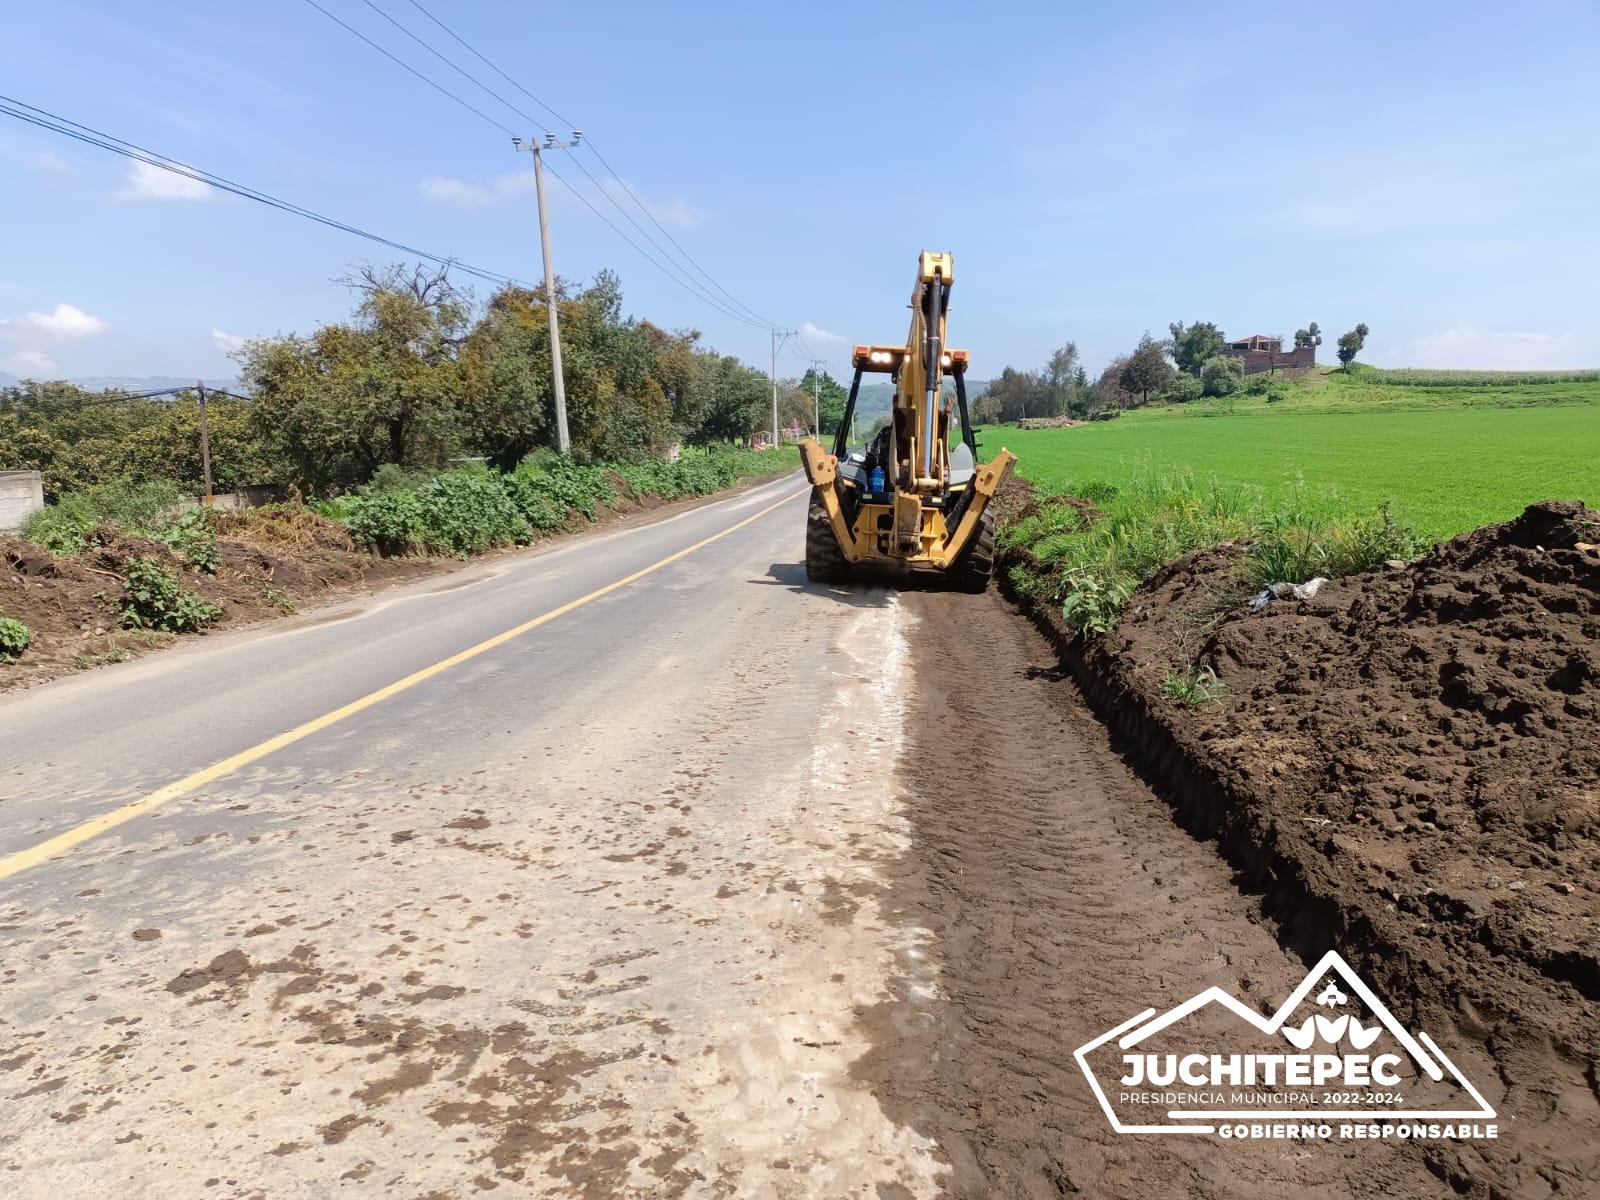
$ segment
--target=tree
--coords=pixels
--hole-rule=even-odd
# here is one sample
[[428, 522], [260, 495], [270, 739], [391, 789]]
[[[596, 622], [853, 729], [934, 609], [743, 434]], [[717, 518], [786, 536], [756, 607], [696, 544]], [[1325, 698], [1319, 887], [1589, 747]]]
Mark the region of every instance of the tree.
[[1170, 387], [1174, 373], [1173, 367], [1167, 362], [1165, 348], [1146, 332], [1124, 365], [1119, 380], [1120, 387], [1125, 391], [1139, 394], [1143, 403], [1148, 403], [1151, 393], [1160, 393]]
[[1121, 410], [1135, 406], [1139, 398], [1137, 393], [1127, 390], [1122, 383], [1131, 356], [1123, 355], [1113, 359], [1102, 372], [1093, 388], [1093, 407], [1100, 409], [1114, 409]]
[[769, 383], [765, 375], [746, 366], [733, 357], [711, 355], [706, 362], [707, 399], [703, 418], [698, 428], [688, 433], [688, 440], [699, 443], [743, 439], [759, 428], [766, 428], [770, 418], [770, 400]]
[[295, 335], [249, 342], [240, 355], [242, 375], [257, 398], [251, 415], [256, 434], [282, 465], [279, 480], [319, 492], [361, 483], [386, 462], [412, 468], [439, 466], [459, 448], [458, 401], [462, 379], [457, 358], [470, 318], [471, 299], [453, 286], [445, 269], [365, 266], [345, 281], [358, 296], [353, 321], [324, 326], [307, 338]]
[[983, 394], [976, 398], [972, 403], [970, 418], [975, 425], [989, 425], [1001, 423], [1001, 411], [999, 402], [987, 389]]
[[1086, 376], [1075, 342], [1070, 341], [1053, 352], [1038, 382], [1038, 399], [1041, 416], [1055, 416], [1072, 415], [1083, 411], [1086, 400], [1083, 386]]
[[[835, 434], [843, 417], [849, 391], [824, 370], [819, 377], [814, 368], [807, 370], [798, 385], [808, 398], [814, 395], [814, 386], [821, 417], [821, 428], [819, 436], [826, 438]], [[810, 427], [814, 422], [809, 409], [805, 423]]]
[[1004, 368], [998, 378], [990, 382], [986, 395], [999, 423], [1013, 423], [1026, 418], [1044, 415], [1043, 383], [1040, 376], [1030, 372], [1018, 370], [1009, 366]]
[[1305, 328], [1297, 330], [1294, 336], [1294, 346], [1298, 349], [1318, 346], [1322, 344], [1322, 339], [1318, 323], [1313, 321]]
[[1360, 323], [1351, 331], [1338, 338], [1338, 359], [1347, 370], [1364, 346], [1365, 340], [1369, 330], [1366, 324]]
[[1210, 359], [1222, 354], [1226, 348], [1226, 340], [1221, 330], [1212, 322], [1196, 322], [1187, 328], [1181, 321], [1170, 324], [1172, 356], [1179, 370], [1198, 378], [1204, 363]]
[[1231, 356], [1218, 355], [1206, 361], [1201, 370], [1200, 381], [1205, 395], [1216, 397], [1231, 395], [1242, 387], [1244, 374], [1242, 360]]

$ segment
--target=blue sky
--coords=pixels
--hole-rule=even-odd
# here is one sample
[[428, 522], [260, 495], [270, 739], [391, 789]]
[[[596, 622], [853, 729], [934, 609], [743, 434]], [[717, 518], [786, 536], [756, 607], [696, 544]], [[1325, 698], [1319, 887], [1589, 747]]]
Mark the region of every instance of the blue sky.
[[[1092, 368], [1172, 320], [1214, 319], [1230, 333], [1287, 333], [1313, 319], [1331, 336], [1363, 320], [1372, 328], [1367, 358], [1394, 366], [1559, 367], [1599, 365], [1600, 17], [1592, 4], [1347, 4], [1309, 8], [1237, 4], [562, 4], [423, 0], [461, 35], [589, 134], [626, 182], [719, 283], [768, 319], [804, 329], [806, 343], [842, 374], [850, 342], [900, 338], [916, 252], [924, 246], [955, 251], [954, 341], [973, 350], [975, 376], [1041, 363], [1054, 345], [1075, 338]], [[504, 134], [434, 93], [300, 0], [252, 4], [58, 0], [12, 8], [0, 29], [1, 92], [383, 234], [529, 280], [540, 272], [527, 155], [514, 155]], [[312, 328], [349, 310], [338, 276], [380, 248], [230, 197], [135, 172], [130, 162], [0, 118], [0, 363], [13, 374], [231, 374], [226, 351], [238, 338]], [[555, 184], [552, 202], [557, 270], [578, 279], [610, 266], [622, 274], [628, 310], [765, 366], [768, 338], [679, 289]], [[362, 0], [319, 2], [510, 126], [527, 126], [396, 32]], [[371, 0], [508, 93], [404, 0]], [[804, 365], [787, 351], [779, 369], [795, 375]]]

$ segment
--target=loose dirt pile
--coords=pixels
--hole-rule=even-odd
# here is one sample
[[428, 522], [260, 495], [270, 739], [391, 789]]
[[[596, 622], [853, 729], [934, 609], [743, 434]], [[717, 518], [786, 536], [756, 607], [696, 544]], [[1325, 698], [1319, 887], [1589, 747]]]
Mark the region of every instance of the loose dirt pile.
[[298, 607], [361, 588], [419, 577], [445, 568], [431, 559], [384, 559], [355, 549], [340, 526], [309, 512], [287, 509], [221, 516], [220, 565], [215, 574], [193, 571], [163, 543], [107, 528], [97, 532], [94, 545], [79, 556], [59, 558], [17, 535], [0, 535], [0, 615], [16, 618], [32, 629], [33, 641], [18, 661], [0, 666], [0, 690], [13, 689], [79, 669], [121, 661], [171, 643], [176, 635], [122, 628], [120, 618], [122, 582], [130, 557], [148, 557], [162, 563], [182, 585], [223, 608], [221, 629], [293, 613]]
[[[1217, 547], [1176, 562], [1136, 593], [1112, 635], [1087, 642], [1069, 635], [1051, 604], [1033, 611], [1133, 760], [1197, 833], [1214, 836], [1296, 950], [1308, 959], [1337, 948], [1383, 991], [1407, 1021], [1481, 1043], [1501, 1074], [1497, 1103], [1516, 1137], [1485, 1149], [1487, 1176], [1512, 1195], [1582, 1193], [1600, 1182], [1591, 1134], [1600, 1124], [1600, 583], [1600, 516], [1573, 502], [1534, 505], [1517, 520], [1452, 539], [1410, 564], [1327, 584], [1311, 600], [1279, 599], [1257, 612], [1240, 600], [1240, 546]], [[1213, 667], [1222, 690], [1198, 706], [1163, 694], [1163, 685], [1199, 665]], [[1479, 1187], [1485, 1174], [1439, 1158], [1434, 1168], [1459, 1188]], [[1026, 494], [1009, 500], [1014, 511], [1026, 511]]]

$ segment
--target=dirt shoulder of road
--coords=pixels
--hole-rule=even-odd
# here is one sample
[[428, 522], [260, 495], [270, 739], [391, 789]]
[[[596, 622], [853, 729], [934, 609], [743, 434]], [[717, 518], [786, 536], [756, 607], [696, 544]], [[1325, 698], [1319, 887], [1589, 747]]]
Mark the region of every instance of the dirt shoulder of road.
[[536, 555], [580, 537], [648, 524], [737, 495], [782, 477], [743, 478], [735, 487], [707, 495], [667, 501], [655, 496], [621, 496], [613, 506], [601, 506], [592, 522], [575, 513], [564, 526], [530, 546], [493, 551], [467, 559], [418, 555], [385, 557], [355, 546], [342, 526], [300, 506], [276, 506], [219, 515], [219, 568], [214, 574], [191, 570], [175, 552], [160, 542], [111, 529], [100, 529], [92, 546], [79, 556], [59, 557], [15, 534], [0, 533], [0, 616], [15, 618], [30, 628], [33, 640], [18, 659], [0, 663], [0, 693], [15, 691], [80, 671], [135, 659], [156, 650], [195, 640], [195, 636], [122, 627], [118, 611], [128, 559], [140, 555], [163, 563], [184, 587], [222, 608], [222, 620], [197, 636], [210, 636], [309, 613], [330, 604], [513, 557]]
[[[1430, 1170], [1464, 1195], [1580, 1195], [1600, 1184], [1593, 1134], [1600, 1112], [1600, 592], [1599, 517], [1576, 504], [1536, 505], [1516, 521], [1445, 541], [1418, 561], [1327, 585], [1311, 600], [1281, 599], [1253, 611], [1234, 580], [1241, 547], [1222, 547], [1184, 558], [1137, 591], [1112, 634], [1085, 640], [1066, 627], [1053, 600], [1016, 597], [1052, 649], [1062, 689], [1079, 692], [1110, 729], [1117, 748], [1196, 839], [1213, 840], [1284, 945], [1307, 964], [1335, 949], [1387, 999], [1403, 1023], [1470, 1050], [1499, 1074], [1488, 1091], [1509, 1133], [1481, 1146], [1439, 1143], [1425, 1149]], [[1220, 688], [1208, 702], [1193, 704], [1167, 694], [1173, 678], [1202, 665], [1214, 669]], [[1043, 738], [1011, 750], [1047, 773], [1056, 750]], [[1031, 503], [1026, 485], [1009, 488], [1004, 507], [1017, 520]], [[988, 687], [982, 706], [1009, 708], [1008, 689]]]
[[1416, 1148], [1389, 1143], [1227, 1142], [1210, 1137], [1126, 1136], [1112, 1131], [1072, 1052], [1148, 1009], [1169, 1009], [1214, 985], [1254, 1006], [1279, 1004], [1305, 977], [1308, 966], [1285, 948], [1211, 847], [1176, 824], [1171, 809], [1121, 756], [1046, 642], [999, 595], [906, 594], [912, 662], [900, 780], [912, 838], [877, 903], [895, 919], [926, 931], [927, 978], [908, 973], [884, 1001], [859, 1012], [875, 1047], [855, 1065], [891, 1117], [934, 1141], [949, 1166], [946, 1192], [960, 1198], [1084, 1196], [1104, 1200], [1238, 1200], [1439, 1195], [1442, 1185]]

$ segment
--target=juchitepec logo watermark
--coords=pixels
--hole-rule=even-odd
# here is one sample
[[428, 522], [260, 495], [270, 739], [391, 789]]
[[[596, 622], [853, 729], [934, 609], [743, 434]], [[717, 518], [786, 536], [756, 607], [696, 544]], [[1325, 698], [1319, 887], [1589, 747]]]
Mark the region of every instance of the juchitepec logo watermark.
[[1496, 1139], [1496, 1112], [1425, 1031], [1412, 1035], [1336, 952], [1328, 952], [1270, 1018], [1215, 986], [1162, 1014], [1150, 1008], [1079, 1048], [1074, 1054], [1112, 1128], [1118, 1133], [1212, 1135], [1225, 1139], [1378, 1140]]

